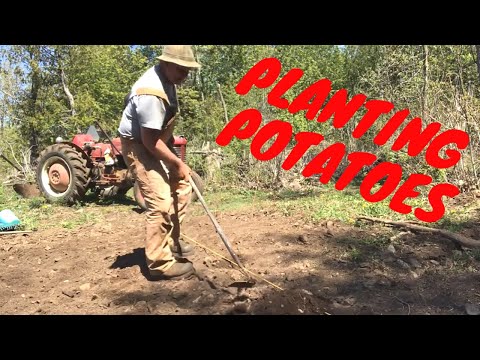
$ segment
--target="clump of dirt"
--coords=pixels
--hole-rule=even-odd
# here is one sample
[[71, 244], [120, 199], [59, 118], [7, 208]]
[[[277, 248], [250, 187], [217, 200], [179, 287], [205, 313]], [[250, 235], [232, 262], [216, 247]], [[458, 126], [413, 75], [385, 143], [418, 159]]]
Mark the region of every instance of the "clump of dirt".
[[18, 184], [13, 184], [13, 188], [16, 193], [25, 198], [29, 198], [39, 197], [41, 194], [39, 189], [37, 185], [36, 184], [28, 183], [16, 183]]

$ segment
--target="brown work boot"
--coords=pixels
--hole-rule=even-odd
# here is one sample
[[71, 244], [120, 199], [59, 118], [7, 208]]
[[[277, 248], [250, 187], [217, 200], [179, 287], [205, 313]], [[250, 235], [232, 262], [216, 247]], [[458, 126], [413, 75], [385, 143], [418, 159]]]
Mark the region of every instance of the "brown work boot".
[[185, 258], [193, 255], [194, 253], [194, 247], [186, 242], [182, 240], [179, 240], [179, 244], [180, 246], [175, 242], [174, 241], [174, 245], [170, 247], [173, 255], [177, 258]]
[[163, 272], [156, 272], [152, 271], [150, 272], [152, 280], [179, 280], [188, 278], [194, 274], [195, 270], [192, 263], [187, 260], [182, 261], [177, 261], [167, 270]]

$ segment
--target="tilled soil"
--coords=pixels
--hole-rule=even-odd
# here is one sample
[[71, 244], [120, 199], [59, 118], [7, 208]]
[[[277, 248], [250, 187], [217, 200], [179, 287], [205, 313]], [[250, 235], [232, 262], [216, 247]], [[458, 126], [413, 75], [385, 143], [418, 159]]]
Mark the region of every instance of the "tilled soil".
[[[4, 235], [0, 237], [0, 314], [155, 314], [159, 315], [182, 314], [295, 314], [339, 315], [344, 314], [474, 314], [480, 312], [480, 280], [478, 258], [458, 248], [448, 240], [431, 236], [405, 233], [380, 225], [351, 226], [334, 220], [315, 225], [306, 222], [300, 217], [286, 217], [268, 208], [216, 213], [217, 219], [246, 268], [254, 273], [257, 281], [253, 286], [235, 265], [213, 254], [210, 249], [232, 260], [209, 219], [196, 202], [193, 212], [184, 225], [183, 232], [209, 250], [197, 245], [195, 254], [191, 259], [199, 276], [183, 281], [150, 281], [147, 276], [143, 245], [145, 217], [131, 206], [117, 204], [103, 221], [81, 225], [73, 229], [50, 227], [23, 235]], [[93, 217], [102, 210], [102, 206], [93, 205], [81, 210], [67, 208], [55, 214], [58, 224], [79, 212], [86, 212]], [[473, 225], [461, 231], [470, 236], [478, 235], [480, 229]], [[264, 278], [282, 289], [277, 288], [263, 280]]]

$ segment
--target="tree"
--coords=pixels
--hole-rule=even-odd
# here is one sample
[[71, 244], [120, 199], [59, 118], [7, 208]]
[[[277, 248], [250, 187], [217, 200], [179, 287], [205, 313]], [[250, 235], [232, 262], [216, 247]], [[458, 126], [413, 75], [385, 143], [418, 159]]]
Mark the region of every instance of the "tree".
[[476, 60], [477, 70], [479, 78], [480, 80], [480, 45], [475, 45], [476, 53]]
[[[0, 134], [3, 134], [3, 129], [7, 126], [13, 126], [18, 119], [13, 110], [15, 106], [18, 94], [20, 90], [20, 78], [12, 65], [8, 60], [4, 59], [4, 61], [0, 61]], [[0, 53], [0, 58], [2, 57], [2, 53]]]
[[46, 145], [54, 141], [55, 137], [60, 136], [68, 138], [78, 131], [82, 131], [96, 119], [104, 124], [105, 128], [113, 132], [118, 124], [123, 108], [123, 99], [132, 83], [144, 69], [147, 60], [140, 52], [128, 46], [79, 46], [57, 45], [52, 46], [35, 45], [9, 47], [8, 57], [21, 73], [25, 85], [16, 97], [16, 112], [21, 120], [18, 125], [21, 132], [37, 153], [37, 147]]

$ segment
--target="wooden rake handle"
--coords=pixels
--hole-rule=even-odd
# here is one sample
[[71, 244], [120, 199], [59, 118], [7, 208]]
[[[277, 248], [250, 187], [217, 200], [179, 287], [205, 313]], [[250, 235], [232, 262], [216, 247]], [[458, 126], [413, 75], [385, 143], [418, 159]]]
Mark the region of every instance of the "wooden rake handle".
[[190, 183], [199, 200], [206, 212], [213, 224], [217, 232], [227, 249], [230, 254], [236, 263], [245, 275], [250, 279], [251, 279], [242, 263], [233, 249], [228, 239], [217, 221], [214, 216], [209, 210], [205, 202], [205, 201], [192, 178], [190, 176]]

